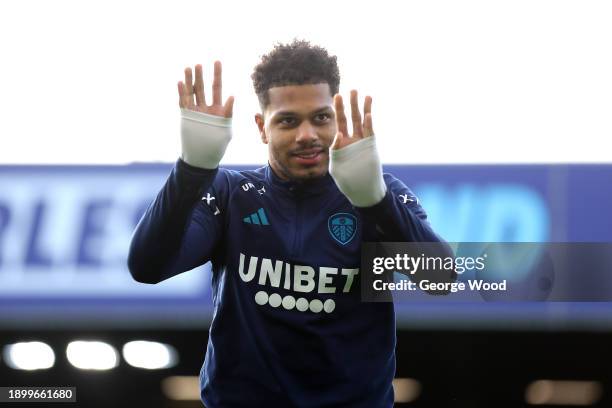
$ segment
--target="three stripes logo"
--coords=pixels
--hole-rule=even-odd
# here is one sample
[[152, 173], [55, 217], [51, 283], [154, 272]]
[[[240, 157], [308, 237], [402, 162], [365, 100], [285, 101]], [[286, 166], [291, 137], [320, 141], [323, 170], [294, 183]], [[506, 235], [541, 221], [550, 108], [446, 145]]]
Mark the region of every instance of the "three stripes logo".
[[248, 224], [263, 225], [270, 225], [270, 224], [263, 208], [259, 208], [256, 212], [249, 215], [243, 218], [243, 222]]

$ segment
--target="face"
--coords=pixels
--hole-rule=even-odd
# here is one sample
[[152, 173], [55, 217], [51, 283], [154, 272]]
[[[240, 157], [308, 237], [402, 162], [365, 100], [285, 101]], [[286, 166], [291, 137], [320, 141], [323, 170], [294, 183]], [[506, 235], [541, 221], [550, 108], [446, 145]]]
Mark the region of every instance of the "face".
[[281, 86], [269, 89], [269, 103], [262, 114], [257, 114], [255, 118], [263, 141], [269, 148], [269, 162], [276, 175], [285, 180], [298, 180], [303, 181], [324, 176], [328, 172], [329, 154], [329, 148], [333, 141], [336, 129], [332, 95], [328, 83], [318, 84]]

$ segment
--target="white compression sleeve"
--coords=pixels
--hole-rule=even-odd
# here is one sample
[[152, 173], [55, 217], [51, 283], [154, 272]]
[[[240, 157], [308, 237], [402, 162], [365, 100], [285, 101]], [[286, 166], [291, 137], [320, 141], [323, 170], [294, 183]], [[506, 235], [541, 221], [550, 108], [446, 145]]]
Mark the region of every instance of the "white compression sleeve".
[[190, 165], [201, 168], [212, 169], [217, 168], [224, 154], [227, 146], [232, 136], [232, 119], [218, 116], [211, 115], [200, 112], [185, 109], [181, 109], [181, 143], [182, 151], [181, 158]]
[[374, 136], [370, 136], [337, 150], [330, 150], [330, 173], [340, 190], [355, 207], [370, 207], [380, 202], [386, 194], [386, 187], [382, 174], [382, 168], [377, 150]]

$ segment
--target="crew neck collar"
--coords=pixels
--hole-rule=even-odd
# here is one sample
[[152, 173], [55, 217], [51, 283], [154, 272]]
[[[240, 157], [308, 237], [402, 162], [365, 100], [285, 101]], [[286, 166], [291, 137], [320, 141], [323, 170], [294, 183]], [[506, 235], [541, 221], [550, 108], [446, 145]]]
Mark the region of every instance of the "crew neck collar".
[[328, 171], [324, 176], [306, 181], [290, 180], [283, 180], [276, 174], [268, 163], [265, 170], [265, 176], [267, 181], [272, 185], [280, 189], [293, 193], [299, 192], [312, 194], [323, 193], [333, 187], [335, 183]]

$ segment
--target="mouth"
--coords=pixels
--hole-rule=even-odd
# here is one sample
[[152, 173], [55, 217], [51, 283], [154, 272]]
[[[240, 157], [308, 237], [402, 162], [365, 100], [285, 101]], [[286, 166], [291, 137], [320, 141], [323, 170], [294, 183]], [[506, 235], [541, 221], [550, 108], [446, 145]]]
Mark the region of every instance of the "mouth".
[[321, 147], [316, 149], [310, 149], [292, 153], [292, 156], [300, 163], [304, 165], [313, 165], [317, 164], [321, 161], [324, 151]]

